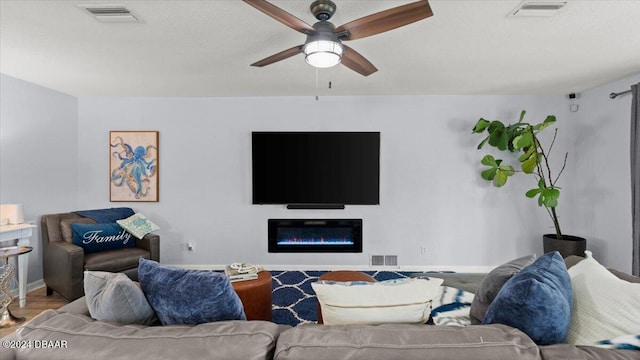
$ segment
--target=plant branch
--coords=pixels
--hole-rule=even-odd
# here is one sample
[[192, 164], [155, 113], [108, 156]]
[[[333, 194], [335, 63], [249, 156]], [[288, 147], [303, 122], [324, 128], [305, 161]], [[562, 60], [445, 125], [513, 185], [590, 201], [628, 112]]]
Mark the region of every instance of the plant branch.
[[554, 181], [554, 183], [557, 182], [560, 176], [563, 172], [566, 166], [568, 154], [568, 153], [569, 152], [565, 153], [564, 161], [563, 165], [556, 178]]
[[555, 142], [557, 136], [558, 130], [556, 127], [555, 130], [553, 138], [548, 150], [547, 153], [550, 155]]

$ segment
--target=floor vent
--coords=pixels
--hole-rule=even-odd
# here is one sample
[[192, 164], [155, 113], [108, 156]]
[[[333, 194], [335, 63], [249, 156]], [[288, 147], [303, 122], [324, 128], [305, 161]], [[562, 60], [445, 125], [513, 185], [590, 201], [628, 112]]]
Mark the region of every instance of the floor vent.
[[398, 256], [396, 255], [371, 255], [371, 261], [370, 265], [373, 266], [398, 266]]
[[562, 8], [567, 4], [567, 1], [545, 1], [525, 0], [518, 5], [515, 9], [510, 12], [508, 16], [515, 17], [538, 17], [553, 16]]
[[97, 20], [101, 22], [140, 22], [139, 18], [135, 15], [128, 9], [121, 5], [96, 5], [76, 5], [80, 8], [87, 11], [89, 13]]
[[372, 255], [371, 258], [371, 266], [384, 266], [385, 264], [385, 256], [383, 255]]

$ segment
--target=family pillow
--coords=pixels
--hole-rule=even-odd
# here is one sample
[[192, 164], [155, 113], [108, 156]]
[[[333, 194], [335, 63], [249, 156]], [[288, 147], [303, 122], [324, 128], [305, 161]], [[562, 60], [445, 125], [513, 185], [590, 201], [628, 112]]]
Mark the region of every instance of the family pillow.
[[135, 247], [135, 238], [128, 232], [116, 223], [85, 224], [81, 223], [70, 223], [73, 235], [72, 238], [72, 244], [82, 247], [85, 253], [89, 253], [123, 248], [128, 247]]

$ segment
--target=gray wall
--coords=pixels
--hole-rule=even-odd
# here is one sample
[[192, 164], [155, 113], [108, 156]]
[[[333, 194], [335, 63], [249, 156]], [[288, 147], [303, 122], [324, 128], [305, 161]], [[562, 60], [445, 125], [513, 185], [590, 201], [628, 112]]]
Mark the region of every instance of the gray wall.
[[[78, 103], [77, 98], [1, 74], [0, 79], [0, 203], [22, 203], [24, 207], [24, 216], [26, 221], [38, 222], [42, 214], [64, 211], [75, 208], [77, 203], [78, 142]], [[40, 232], [37, 228], [31, 240], [35, 250], [30, 254], [28, 281], [33, 282], [42, 278], [42, 264], [40, 248]]]
[[[404, 97], [326, 97], [316, 101], [311, 97], [243, 98], [79, 98], [79, 173], [78, 184], [79, 208], [95, 208], [117, 205], [108, 203], [108, 135], [110, 130], [158, 130], [160, 134], [159, 166], [160, 172], [160, 202], [129, 204], [160, 225], [162, 261], [173, 264], [223, 264], [239, 260], [268, 265], [368, 265], [368, 254], [398, 254], [400, 266], [446, 265], [457, 266], [494, 265], [523, 254], [542, 251], [541, 234], [550, 223], [543, 209], [523, 195], [528, 188], [536, 186], [534, 181], [516, 181], [503, 189], [496, 189], [480, 179], [477, 171], [482, 154], [474, 149], [481, 138], [469, 132], [480, 116], [516, 121], [521, 109], [527, 108], [532, 122], [554, 112], [565, 122], [569, 122], [567, 102], [563, 97], [465, 96], [408, 96]], [[381, 132], [381, 206], [348, 206], [345, 211], [287, 210], [282, 205], [251, 205], [251, 130], [372, 130]], [[364, 252], [360, 254], [268, 254], [267, 249], [267, 218], [362, 218], [364, 222]], [[195, 243], [195, 253], [186, 252], [186, 241]], [[421, 254], [420, 247], [426, 247], [426, 254]]]
[[597, 259], [603, 263], [627, 272], [631, 272], [632, 250], [630, 160], [630, 124], [631, 94], [609, 100], [609, 93], [628, 90], [631, 84], [640, 83], [640, 74], [632, 77], [601, 86], [583, 93], [575, 102], [579, 107], [579, 112], [571, 113], [572, 127], [568, 129], [572, 136], [573, 148], [571, 156], [574, 163], [571, 172], [575, 177], [575, 184], [572, 190], [575, 226], [573, 232], [588, 239], [588, 248], [593, 251]]

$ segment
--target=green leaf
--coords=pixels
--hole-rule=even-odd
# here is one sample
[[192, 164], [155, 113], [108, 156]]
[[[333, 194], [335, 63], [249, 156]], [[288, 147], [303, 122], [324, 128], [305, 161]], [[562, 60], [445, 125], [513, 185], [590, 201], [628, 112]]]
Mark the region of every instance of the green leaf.
[[542, 189], [546, 188], [545, 183], [543, 178], [540, 178], [538, 182], [538, 186], [541, 190]]
[[505, 172], [498, 170], [496, 173], [496, 175], [494, 181], [494, 186], [499, 187], [501, 187], [507, 182], [508, 176]]
[[482, 132], [489, 126], [490, 122], [482, 118], [478, 120], [472, 131], [472, 133], [480, 133]]
[[498, 169], [496, 168], [490, 168], [481, 172], [481, 177], [486, 180], [490, 181], [494, 179], [495, 176]]
[[491, 145], [496, 147], [500, 150], [505, 151], [503, 150], [507, 150], [509, 143], [509, 137], [506, 131], [495, 131], [491, 136], [489, 142]]
[[559, 190], [555, 188], [546, 188], [541, 191], [540, 196], [544, 205], [544, 206], [552, 208], [557, 207], [560, 194]]
[[489, 136], [487, 136], [477, 147], [478, 150], [482, 148], [489, 139]]
[[521, 163], [521, 167], [522, 171], [527, 174], [532, 174], [536, 168], [536, 167], [538, 163], [539, 156], [536, 155], [538, 154], [533, 154], [530, 158]]
[[521, 123], [526, 113], [526, 110], [522, 110], [520, 116], [518, 123]]
[[492, 121], [487, 129], [488, 133], [492, 133], [496, 131], [500, 131], [504, 130], [505, 126], [503, 123], [497, 120], [493, 120], [495, 121]]
[[544, 129], [550, 126], [556, 122], [556, 117], [553, 115], [549, 115], [543, 122], [534, 126], [533, 127], [534, 130], [539, 131]]
[[535, 150], [535, 147], [532, 146], [528, 148], [527, 149], [524, 154], [519, 157], [519, 161], [522, 162], [526, 160], [532, 156]]
[[555, 123], [556, 121], [556, 116], [552, 115], [548, 115], [546, 119], [542, 122], [546, 124], [547, 123]]
[[516, 149], [520, 149], [528, 147], [532, 145], [533, 141], [533, 137], [531, 132], [529, 131], [525, 131], [525, 132], [518, 136], [514, 138], [513, 143], [513, 147]]
[[499, 171], [503, 172], [506, 176], [512, 176], [515, 174], [515, 170], [512, 166], [508, 165], [504, 165], [499, 167]]
[[495, 159], [492, 155], [485, 155], [481, 160], [481, 164], [498, 168], [498, 164]]
[[525, 196], [529, 198], [532, 198], [539, 194], [541, 191], [541, 189], [537, 188], [535, 188], [530, 190], [525, 193]]

